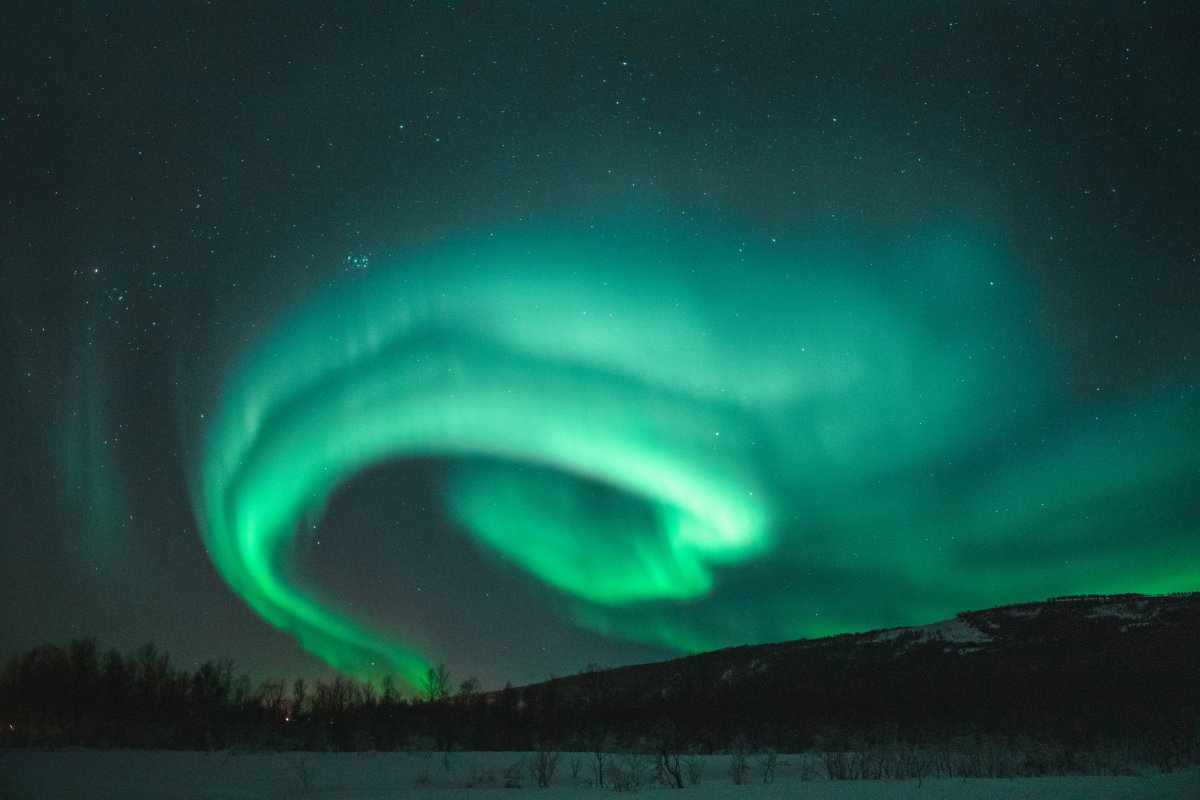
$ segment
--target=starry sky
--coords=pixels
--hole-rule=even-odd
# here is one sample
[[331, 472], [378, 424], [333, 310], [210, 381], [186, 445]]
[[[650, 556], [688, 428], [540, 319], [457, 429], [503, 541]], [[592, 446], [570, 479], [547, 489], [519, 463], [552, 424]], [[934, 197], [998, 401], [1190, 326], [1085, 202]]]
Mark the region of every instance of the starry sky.
[[417, 675], [432, 662], [495, 686], [731, 645], [930, 622], [963, 610], [1074, 593], [1200, 590], [1200, 51], [1200, 14], [1187, 2], [1022, 3], [624, 2], [134, 3], [4, 4], [0, 14], [0, 654], [86, 634], [124, 650], [154, 639], [182, 666], [226, 656], [256, 676]]

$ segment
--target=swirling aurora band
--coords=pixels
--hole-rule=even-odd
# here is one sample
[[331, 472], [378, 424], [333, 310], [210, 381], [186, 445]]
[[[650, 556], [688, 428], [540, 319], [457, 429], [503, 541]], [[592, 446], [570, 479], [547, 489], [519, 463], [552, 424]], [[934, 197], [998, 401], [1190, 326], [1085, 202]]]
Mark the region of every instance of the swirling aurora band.
[[[316, 297], [287, 317], [245, 356], [224, 388], [216, 421], [208, 432], [198, 501], [209, 552], [224, 578], [259, 614], [336, 668], [358, 676], [393, 671], [415, 683], [429, 662], [415, 647], [363, 627], [290, 577], [286, 566], [298, 526], [317, 518], [331, 491], [383, 459], [432, 456], [454, 460], [446, 511], [478, 544], [529, 571], [580, 624], [605, 633], [690, 649], [927, 620], [973, 605], [1082, 591], [1194, 589], [1197, 570], [1178, 554], [1194, 540], [1197, 504], [1164, 497], [1169, 514], [1142, 514], [1166, 534], [1136, 545], [1120, 530], [1132, 495], [1141, 509], [1161, 489], [1196, 476], [1196, 448], [1171, 442], [1200, 440], [1194, 392], [1147, 399], [1095, 431], [1058, 412], [1054, 350], [1035, 337], [1017, 275], [992, 242], [958, 229], [902, 238], [902, 246], [863, 243], [789, 248], [736, 231], [720, 235], [615, 223], [581, 230], [559, 225], [504, 232], [434, 249]], [[1055, 430], [1053, 443], [998, 459], [982, 460], [983, 444], [1044, 434]], [[1096, 517], [1074, 515], [1076, 504], [1094, 504]], [[947, 479], [973, 469], [976, 480]]]

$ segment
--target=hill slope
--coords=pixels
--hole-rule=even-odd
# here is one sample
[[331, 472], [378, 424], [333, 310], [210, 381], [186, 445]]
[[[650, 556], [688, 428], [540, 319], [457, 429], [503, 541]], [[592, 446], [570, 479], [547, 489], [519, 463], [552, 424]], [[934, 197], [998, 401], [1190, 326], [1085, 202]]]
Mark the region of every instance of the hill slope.
[[1102, 740], [1148, 739], [1165, 736], [1194, 742], [1200, 720], [1200, 593], [1161, 596], [1130, 595], [1070, 597], [958, 614], [954, 619], [928, 625], [773, 644], [736, 647], [660, 663], [588, 672], [525, 688], [521, 694], [536, 716], [576, 733], [591, 724], [632, 731], [669, 719], [685, 739], [718, 745], [740, 730], [788, 746], [805, 747], [816, 737], [845, 734], [862, 738], [884, 731], [906, 738], [982, 733], [1086, 744]]

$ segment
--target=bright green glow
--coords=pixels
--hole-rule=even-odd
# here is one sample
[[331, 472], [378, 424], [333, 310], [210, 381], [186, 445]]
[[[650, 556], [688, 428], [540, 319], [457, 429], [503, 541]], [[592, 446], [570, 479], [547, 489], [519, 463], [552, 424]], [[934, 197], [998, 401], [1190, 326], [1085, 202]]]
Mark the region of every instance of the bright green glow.
[[[753, 241], [745, 231], [696, 234], [616, 225], [587, 231], [547, 227], [448, 246], [312, 300], [260, 341], [228, 381], [207, 445], [199, 504], [211, 555], [225, 578], [259, 613], [337, 668], [360, 675], [392, 669], [415, 681], [428, 663], [422, 654], [361, 627], [289, 579], [285, 563], [299, 522], [315, 519], [332, 490], [372, 463], [397, 457], [440, 456], [454, 458], [447, 512], [485, 547], [531, 572], [579, 623], [602, 632], [692, 649], [926, 620], [969, 607], [1071, 592], [1196, 588], [1196, 561], [1178, 557], [1196, 533], [1195, 501], [1179, 502], [1196, 483], [1196, 447], [1172, 447], [1170, 441], [1200, 441], [1194, 396], [1158, 401], [1152, 413], [1061, 431], [1065, 403], [1054, 394], [1054, 357], [1029, 331], [1030, 306], [996, 246], [960, 230], [906, 238], [894, 249], [860, 241], [803, 249]], [[1129, 538], [1129, 493], [1164, 507], [1148, 545]], [[1091, 503], [1104, 518], [1090, 523], [1079, 503]], [[1110, 537], [1097, 549], [1094, 531]]]

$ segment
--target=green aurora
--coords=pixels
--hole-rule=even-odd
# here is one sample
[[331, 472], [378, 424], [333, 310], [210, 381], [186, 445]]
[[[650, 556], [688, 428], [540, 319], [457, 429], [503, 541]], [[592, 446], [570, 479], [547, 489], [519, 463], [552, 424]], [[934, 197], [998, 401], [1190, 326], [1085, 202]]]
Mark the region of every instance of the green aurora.
[[392, 458], [435, 457], [447, 460], [446, 514], [484, 551], [533, 575], [546, 599], [581, 626], [614, 637], [660, 644], [686, 651], [931, 621], [967, 608], [1073, 593], [1194, 590], [1200, 576], [1194, 545], [1200, 511], [1200, 415], [1193, 386], [1086, 407], [1065, 395], [1059, 344], [1035, 326], [1034, 294], [1000, 238], [953, 221], [921, 231], [786, 243], [746, 229], [617, 222], [606, 225], [534, 224], [392, 258], [390, 266], [309, 298], [245, 353], [224, 387], [206, 445], [196, 500], [210, 554], [224, 578], [259, 614], [339, 670], [366, 677], [394, 671], [414, 683], [437, 655], [365, 625], [291, 574], [298, 530], [316, 523], [332, 492], [366, 468]]

